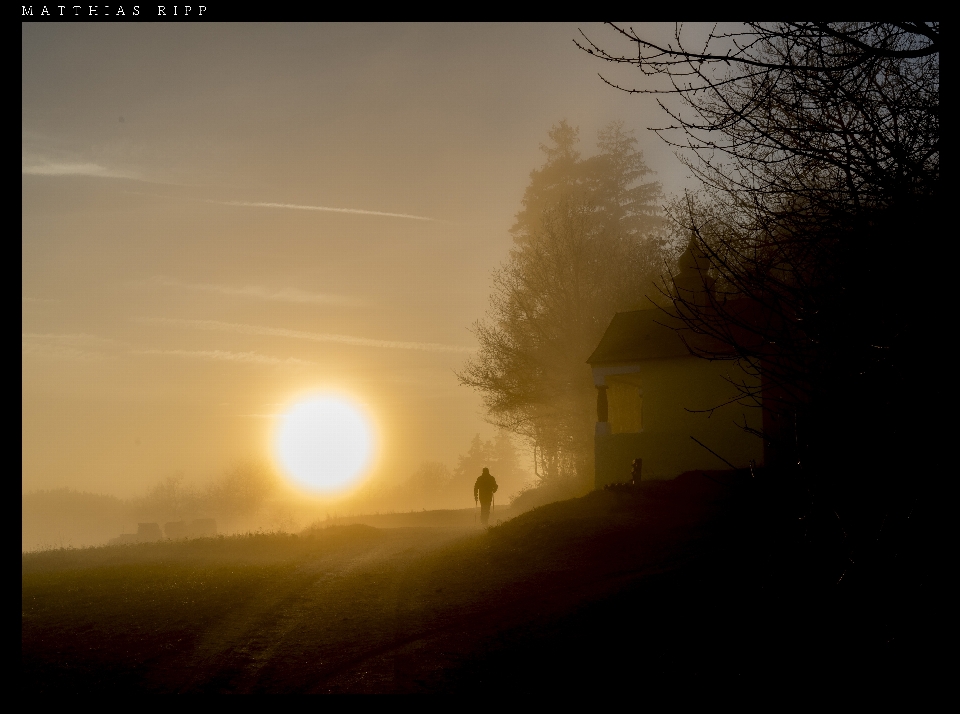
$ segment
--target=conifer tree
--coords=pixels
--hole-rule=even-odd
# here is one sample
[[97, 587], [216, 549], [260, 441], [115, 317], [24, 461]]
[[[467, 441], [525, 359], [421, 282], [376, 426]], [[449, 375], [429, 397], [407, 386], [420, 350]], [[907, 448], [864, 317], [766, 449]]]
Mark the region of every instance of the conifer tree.
[[634, 137], [616, 122], [599, 132], [598, 154], [584, 159], [579, 151], [579, 131], [563, 120], [550, 131], [550, 143], [541, 146], [547, 160], [533, 172], [512, 230], [515, 246], [495, 276], [488, 316], [473, 328], [480, 342], [479, 352], [459, 374], [460, 382], [481, 392], [490, 422], [528, 440], [533, 447], [540, 479], [591, 478], [594, 389], [586, 361], [615, 312], [640, 307], [647, 296], [659, 294], [653, 288], [665, 247], [660, 236], [659, 184], [641, 181], [650, 173]]

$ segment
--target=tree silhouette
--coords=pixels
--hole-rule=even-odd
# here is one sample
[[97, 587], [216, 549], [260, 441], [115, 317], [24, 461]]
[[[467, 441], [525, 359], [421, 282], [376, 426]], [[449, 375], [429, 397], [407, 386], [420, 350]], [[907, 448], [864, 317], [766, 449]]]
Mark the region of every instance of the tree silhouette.
[[655, 96], [670, 122], [657, 130], [700, 181], [703, 189], [675, 201], [668, 211], [674, 231], [690, 242], [693, 274], [674, 275], [670, 312], [690, 335], [707, 334], [722, 341], [724, 349], [698, 353], [709, 359], [736, 359], [762, 374], [762, 390], [748, 394], [766, 411], [763, 436], [779, 448], [780, 462], [799, 465], [809, 487], [835, 504], [864, 502], [863, 493], [892, 492], [898, 477], [937, 467], [925, 447], [940, 428], [919, 416], [930, 410], [929, 391], [916, 382], [925, 369], [923, 346], [930, 322], [945, 306], [941, 280], [919, 287], [941, 225], [939, 182], [939, 23], [749, 23], [730, 29], [714, 28], [699, 49], [691, 49], [679, 24], [670, 43], [653, 42], [632, 28], [609, 24], [612, 35], [633, 45], [633, 54], [610, 52], [585, 34], [576, 42], [584, 51], [609, 63], [633, 66], [658, 85], [635, 89], [609, 81], [622, 90]]
[[578, 149], [578, 131], [563, 121], [550, 132], [551, 143], [542, 147], [547, 158], [543, 166], [533, 172], [512, 232], [516, 243], [508, 260], [495, 275], [488, 317], [473, 328], [481, 346], [476, 357], [459, 373], [460, 382], [481, 392], [490, 422], [528, 440], [533, 447], [540, 479], [586, 476], [590, 468], [594, 391], [585, 362], [616, 310], [636, 308], [650, 291], [664, 245], [660, 235], [659, 184], [641, 181], [649, 172], [632, 136], [617, 122], [600, 131], [597, 155], [583, 159]]

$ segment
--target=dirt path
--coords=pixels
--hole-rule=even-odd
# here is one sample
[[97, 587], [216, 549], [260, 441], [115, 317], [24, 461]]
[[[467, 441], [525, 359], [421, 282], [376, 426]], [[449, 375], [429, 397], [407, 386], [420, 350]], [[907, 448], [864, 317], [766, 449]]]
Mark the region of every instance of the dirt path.
[[[400, 547], [409, 535], [400, 530], [385, 532], [385, 545], [368, 553], [361, 566], [332, 578], [308, 579], [284, 589], [282, 599], [265, 596], [257, 606], [258, 616], [230, 618], [229, 631], [211, 630], [201, 650], [212, 652], [192, 667], [198, 674], [186, 688], [228, 691], [381, 692], [443, 690], [449, 683], [449, 673], [508, 632], [513, 639], [532, 629], [565, 619], [585, 603], [595, 602], [647, 576], [680, 568], [693, 557], [690, 513], [686, 519], [652, 512], [642, 516], [633, 503], [616, 512], [616, 496], [599, 496], [608, 500], [592, 514], [579, 503], [565, 514], [560, 506], [514, 527], [503, 527], [479, 536], [467, 532], [444, 548]], [[209, 677], [209, 662], [217, 662], [218, 676]]]
[[[656, 486], [629, 493], [602, 492], [541, 508], [483, 532], [471, 527], [379, 528], [355, 524], [292, 537], [279, 535], [45, 554], [22, 559], [22, 677], [27, 691], [288, 692], [346, 693], [467, 692], [488, 681], [506, 691], [528, 691], [546, 681], [582, 688], [595, 681], [647, 682], [664, 688], [679, 677], [713, 686], [748, 677], [760, 683], [814, 666], [819, 661], [783, 644], [837, 635], [836, 622], [856, 622], [858, 610], [827, 612], [814, 596], [769, 591], [755, 573], [756, 558], [743, 552], [742, 528], [735, 528], [736, 510], [720, 509], [717, 488], [685, 492], [679, 485]], [[842, 667], [844, 648], [830, 647], [823, 667]]]

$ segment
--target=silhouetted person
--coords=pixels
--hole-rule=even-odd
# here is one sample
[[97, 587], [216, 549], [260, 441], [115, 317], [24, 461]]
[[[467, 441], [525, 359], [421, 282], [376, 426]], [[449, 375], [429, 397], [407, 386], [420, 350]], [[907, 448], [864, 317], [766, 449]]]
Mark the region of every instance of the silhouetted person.
[[486, 525], [489, 519], [491, 502], [494, 494], [498, 490], [498, 485], [494, 477], [490, 474], [489, 469], [485, 467], [475, 483], [474, 490], [475, 503], [478, 499], [481, 506], [481, 524]]

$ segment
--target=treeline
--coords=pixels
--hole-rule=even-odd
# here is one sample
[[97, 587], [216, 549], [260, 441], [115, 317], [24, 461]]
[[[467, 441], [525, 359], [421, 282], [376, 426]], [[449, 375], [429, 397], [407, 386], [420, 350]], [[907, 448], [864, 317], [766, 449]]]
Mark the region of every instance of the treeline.
[[442, 462], [426, 461], [408, 478], [397, 484], [373, 483], [355, 496], [350, 505], [354, 510], [369, 509], [382, 512], [413, 510], [456, 509], [473, 507], [473, 485], [485, 466], [490, 469], [498, 483], [497, 502], [505, 505], [532, 484], [531, 475], [523, 468], [517, 448], [509, 434], [500, 431], [493, 439], [485, 441], [478, 435], [474, 436], [466, 453], [459, 456], [456, 466], [452, 469]]
[[105, 544], [123, 534], [136, 534], [139, 523], [156, 523], [166, 534], [166, 523], [190, 523], [199, 519], [214, 519], [219, 534], [263, 530], [294, 531], [331, 515], [348, 516], [416, 510], [457, 509], [473, 507], [473, 483], [486, 466], [498, 480], [497, 502], [506, 505], [532, 483], [511, 437], [503, 431], [488, 441], [476, 435], [453, 468], [441, 462], [424, 462], [413, 474], [399, 479], [390, 475], [370, 482], [349, 497], [338, 500], [305, 498], [291, 490], [279, 475], [266, 464], [247, 462], [236, 466], [204, 486], [190, 485], [182, 475], [163, 478], [144, 496], [127, 499], [66, 489], [44, 490], [22, 495], [22, 550], [77, 547]]
[[260, 528], [289, 529], [295, 522], [292, 509], [279, 495], [277, 478], [267, 466], [253, 463], [246, 463], [232, 468], [213, 482], [203, 487], [190, 486], [182, 476], [166, 477], [144, 496], [128, 499], [67, 489], [43, 490], [22, 495], [22, 550], [45, 548], [78, 547], [103, 544], [123, 534], [136, 533], [139, 522], [156, 523], [163, 527], [164, 523], [214, 518], [221, 532]]

